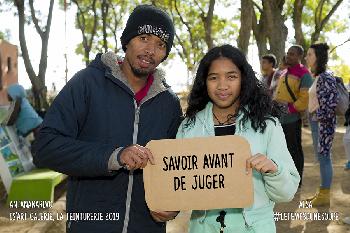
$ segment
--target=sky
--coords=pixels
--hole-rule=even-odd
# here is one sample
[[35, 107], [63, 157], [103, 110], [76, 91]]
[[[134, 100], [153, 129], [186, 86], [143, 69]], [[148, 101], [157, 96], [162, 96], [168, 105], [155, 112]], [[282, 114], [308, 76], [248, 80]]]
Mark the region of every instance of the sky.
[[[75, 11], [71, 10], [67, 11], [67, 32], [65, 35], [64, 24], [64, 20], [65, 16], [64, 11], [60, 10], [58, 6], [58, 1], [55, 1], [52, 20], [48, 51], [48, 65], [46, 75], [46, 83], [48, 90], [52, 89], [52, 83], [54, 83], [58, 91], [65, 85], [65, 65], [64, 54], [67, 53], [68, 61], [68, 79], [72, 77], [76, 72], [84, 68], [86, 64], [82, 61], [82, 57], [75, 54], [76, 45], [83, 39], [80, 31], [76, 29], [74, 24], [75, 18]], [[176, 56], [174, 60], [169, 62], [167, 66], [161, 66], [166, 71], [168, 84], [176, 91], [182, 90], [186, 87], [187, 77], [186, 65]], [[27, 45], [29, 49], [30, 57], [34, 68], [37, 74], [41, 48], [41, 41], [33, 26], [26, 26]], [[0, 31], [4, 31], [9, 28], [11, 37], [9, 42], [18, 46], [19, 53], [21, 53], [18, 38], [18, 18], [11, 12], [2, 12], [0, 15]], [[19, 83], [26, 88], [30, 88], [31, 84], [24, 66], [23, 60], [20, 56], [18, 61], [19, 77]], [[258, 50], [256, 46], [250, 46], [247, 58], [256, 72], [259, 72], [259, 65]], [[338, 55], [350, 66], [350, 60], [348, 58], [350, 50], [350, 42], [337, 49]], [[350, 26], [346, 33], [331, 35], [332, 43], [339, 44], [349, 38], [350, 32]], [[45, 0], [39, 0], [40, 5], [35, 5], [36, 8], [42, 10], [43, 14], [47, 14], [49, 1]], [[229, 9], [223, 7], [217, 8], [215, 13], [220, 12], [221, 16], [227, 16], [231, 13]], [[342, 17], [349, 17], [349, 13], [340, 9], [337, 13]], [[287, 24], [289, 31], [289, 35], [293, 35], [292, 26]], [[287, 42], [286, 48], [289, 47]], [[233, 45], [236, 45], [234, 41]]]

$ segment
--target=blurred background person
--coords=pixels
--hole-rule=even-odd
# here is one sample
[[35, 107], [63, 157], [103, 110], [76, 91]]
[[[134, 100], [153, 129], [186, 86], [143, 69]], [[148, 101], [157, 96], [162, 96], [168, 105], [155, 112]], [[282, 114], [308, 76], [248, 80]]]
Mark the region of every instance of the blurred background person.
[[276, 89], [274, 100], [283, 105], [284, 105], [288, 113], [281, 117], [281, 122], [289, 150], [301, 178], [299, 187], [302, 183], [302, 178], [304, 166], [304, 157], [301, 140], [301, 128], [302, 124], [301, 113], [307, 109], [309, 96], [308, 90], [312, 84], [312, 80], [311, 75], [307, 68], [301, 63], [304, 53], [303, 48], [299, 45], [293, 45], [288, 50], [286, 56], [286, 64], [288, 65], [287, 72], [281, 76]]
[[325, 43], [318, 43], [311, 45], [307, 53], [306, 59], [307, 63], [316, 79], [315, 78], [316, 86], [315, 90], [316, 94], [309, 97], [311, 98], [315, 98], [314, 101], [317, 102], [318, 108], [316, 105], [315, 111], [318, 122], [318, 140], [317, 151], [320, 168], [321, 183], [318, 192], [312, 197], [307, 200], [312, 202], [313, 206], [330, 205], [330, 191], [333, 175], [333, 171], [331, 157], [331, 149], [336, 127], [336, 115], [335, 111], [338, 101], [338, 95], [336, 85], [336, 80], [331, 71], [327, 70], [328, 52], [329, 46]]
[[14, 111], [12, 111], [10, 118], [13, 122], [9, 122], [8, 125], [12, 125], [14, 122], [18, 134], [24, 137], [28, 136], [32, 131], [35, 138], [39, 130], [41, 124], [43, 120], [37, 113], [31, 105], [26, 97], [26, 93], [24, 87], [19, 84], [13, 84], [8, 86], [7, 90], [8, 96], [8, 100], [11, 102], [16, 101], [16, 104], [19, 108], [15, 107]]
[[[275, 67], [277, 63], [277, 62], [276, 58], [274, 54], [267, 54], [263, 56], [262, 56], [260, 64], [261, 66], [262, 78], [262, 82], [264, 83], [268, 90], [270, 90], [271, 82], [276, 70]], [[273, 92], [269, 91], [270, 94], [273, 94], [271, 93]]]
[[280, 61], [278, 67], [275, 71], [273, 75], [272, 80], [270, 86], [270, 90], [272, 94], [272, 96], [274, 96], [276, 91], [277, 85], [280, 77], [284, 74], [286, 74], [288, 66], [286, 62], [286, 56], [283, 56]]

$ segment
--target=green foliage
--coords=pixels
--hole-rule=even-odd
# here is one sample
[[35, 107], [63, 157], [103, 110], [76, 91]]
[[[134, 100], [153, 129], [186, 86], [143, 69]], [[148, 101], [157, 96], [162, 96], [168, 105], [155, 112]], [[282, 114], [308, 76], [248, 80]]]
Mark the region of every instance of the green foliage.
[[[103, 0], [96, 0], [96, 10], [97, 24], [95, 29], [94, 26], [95, 15], [93, 11], [92, 2], [91, 0], [76, 0], [80, 7], [80, 12], [76, 16], [76, 20], [75, 24], [77, 29], [81, 30], [84, 35], [88, 41], [92, 40], [91, 45], [91, 53], [94, 54], [104, 51], [103, 46], [103, 41], [104, 37], [103, 32], [103, 23], [102, 4]], [[106, 19], [106, 34], [107, 45], [108, 49], [116, 51], [122, 47], [117, 44], [119, 39], [117, 33], [123, 29], [122, 26], [124, 23], [123, 19], [124, 19], [126, 14], [129, 14], [130, 10], [135, 5], [135, 1], [119, 0], [106, 0], [106, 4], [108, 5], [108, 11]], [[83, 61], [89, 59], [84, 57], [85, 53], [85, 49], [82, 42], [77, 45], [76, 52], [78, 54], [83, 55]], [[63, 5], [64, 1], [60, 0], [60, 6], [63, 10]], [[70, 10], [74, 4], [75, 3], [70, 3], [71, 4], [67, 6]], [[78, 19], [80, 21], [83, 27], [79, 27]]]
[[0, 39], [5, 39], [5, 34], [4, 33], [0, 31]]
[[[319, 5], [319, 1], [310, 0], [306, 0], [302, 15], [303, 31], [305, 36], [306, 44], [310, 46], [311, 36], [314, 31], [315, 31], [316, 19], [317, 8]], [[333, 32], [340, 33], [345, 32], [350, 22], [349, 19], [344, 19], [340, 20], [340, 17], [337, 11], [345, 10], [340, 8], [344, 7], [347, 8], [343, 3], [332, 16], [321, 32], [320, 39], [324, 39], [328, 33]], [[323, 20], [325, 18], [337, 1], [338, 0], [327, 0], [323, 6], [322, 10], [321, 17], [316, 20]]]
[[329, 68], [333, 71], [335, 75], [341, 77], [343, 80], [344, 84], [349, 84], [350, 80], [350, 66], [346, 64], [342, 61], [339, 65], [332, 66]]
[[[124, 0], [107, 0], [109, 7], [107, 22], [108, 27], [107, 34], [108, 48], [114, 50], [115, 45], [120, 49], [119, 39], [120, 34], [124, 27], [125, 21], [132, 10], [137, 4], [153, 4], [162, 8], [170, 14], [173, 19], [177, 36], [174, 41], [174, 47], [167, 61], [171, 60], [177, 53], [190, 71], [194, 71], [195, 66], [207, 51], [208, 47], [205, 38], [205, 27], [202, 16], [206, 16], [209, 5], [209, 0], [134, 0], [130, 1]], [[211, 36], [215, 45], [226, 43], [234, 44], [238, 36], [240, 15], [236, 7], [240, 5], [240, 0], [216, 0], [215, 9], [212, 24]], [[315, 14], [320, 1], [306, 0], [302, 15], [302, 25], [307, 47], [310, 46], [311, 36], [315, 29]], [[340, 19], [340, 15], [335, 12], [323, 29], [319, 37], [319, 41], [330, 41], [328, 37], [330, 32], [339, 33], [343, 33], [349, 24], [349, 19]], [[103, 51], [103, 42], [101, 4], [102, 0], [97, 0], [96, 10], [97, 10], [98, 23], [96, 29], [96, 34], [93, 38], [91, 52], [93, 54]], [[91, 0], [79, 0], [80, 4], [89, 10], [81, 13], [80, 17], [84, 15], [86, 22], [85, 29], [85, 33], [88, 38], [91, 34], [93, 27], [93, 14], [91, 10]], [[286, 19], [292, 18], [294, 0], [286, 0], [283, 11]], [[329, 0], [324, 3], [321, 19], [325, 17], [337, 0]], [[224, 18], [218, 10], [219, 5], [227, 9], [232, 9], [232, 15]], [[79, 54], [84, 54], [84, 47], [80, 43], [75, 50]], [[343, 4], [336, 11], [345, 10]], [[262, 1], [256, 1], [254, 2], [262, 7]], [[256, 10], [256, 14], [258, 19], [260, 18], [260, 12]], [[64, 0], [60, 0], [61, 8], [63, 5]], [[112, 9], [115, 9], [114, 14]]]
[[10, 29], [6, 28], [4, 32], [0, 32], [0, 37], [3, 37], [0, 39], [3, 39], [9, 41], [11, 40], [11, 33]]
[[[176, 34], [174, 42], [176, 53], [179, 55], [186, 65], [189, 71], [194, 71], [195, 66], [208, 50], [208, 47], [205, 35], [206, 29], [203, 17], [207, 16], [209, 5], [209, 0], [200, 0], [196, 1], [190, 0], [183, 1], [175, 0], [162, 0], [160, 1], [155, 1], [157, 6], [166, 10], [171, 16], [175, 26]], [[214, 8], [214, 15], [212, 19], [211, 36], [212, 37], [214, 46], [225, 42], [228, 43], [228, 39], [238, 32], [236, 24], [232, 23], [231, 19], [225, 19], [215, 12], [216, 4]], [[230, 1], [216, 1], [222, 4], [228, 6]]]

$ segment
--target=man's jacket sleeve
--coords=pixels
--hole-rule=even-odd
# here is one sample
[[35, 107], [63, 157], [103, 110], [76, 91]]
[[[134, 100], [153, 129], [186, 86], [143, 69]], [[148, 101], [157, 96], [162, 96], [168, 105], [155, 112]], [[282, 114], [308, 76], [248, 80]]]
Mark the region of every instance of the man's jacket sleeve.
[[33, 159], [36, 166], [48, 168], [72, 176], [106, 176], [111, 174], [108, 170], [108, 161], [116, 145], [91, 142], [82, 141], [77, 139], [80, 131], [84, 124], [85, 118], [88, 112], [89, 104], [89, 97], [87, 88], [82, 77], [83, 71], [74, 76], [57, 96], [46, 115], [41, 129], [33, 150]]

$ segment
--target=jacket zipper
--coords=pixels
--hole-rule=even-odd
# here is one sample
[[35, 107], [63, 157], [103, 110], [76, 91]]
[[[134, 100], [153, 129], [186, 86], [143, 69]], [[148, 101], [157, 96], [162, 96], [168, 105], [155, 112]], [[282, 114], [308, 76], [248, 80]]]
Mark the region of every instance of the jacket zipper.
[[249, 228], [249, 224], [247, 223], [245, 209], [243, 209], [242, 213], [245, 224], [245, 227], [248, 228]]
[[[133, 171], [131, 170], [130, 169], [129, 173], [128, 192], [127, 190], [126, 206], [125, 215], [122, 233], [127, 233], [127, 230], [129, 222], [130, 212], [131, 198], [133, 186]], [[136, 144], [137, 142], [138, 131], [139, 121], [140, 110], [140, 106], [137, 106], [136, 100], [134, 100], [135, 112], [134, 128], [133, 133], [133, 144]]]
[[[133, 144], [137, 144], [138, 131], [139, 123], [140, 109], [143, 104], [147, 101], [158, 95], [160, 93], [165, 91], [169, 89], [170, 88], [166, 88], [163, 90], [161, 90], [153, 94], [154, 95], [147, 96], [142, 100], [139, 106], [138, 106], [136, 101], [134, 98], [135, 116], [134, 124], [133, 139]], [[129, 178], [127, 195], [126, 204], [125, 216], [124, 221], [122, 233], [127, 233], [127, 230], [129, 222], [130, 208], [132, 191], [133, 183], [133, 171], [129, 171]]]

